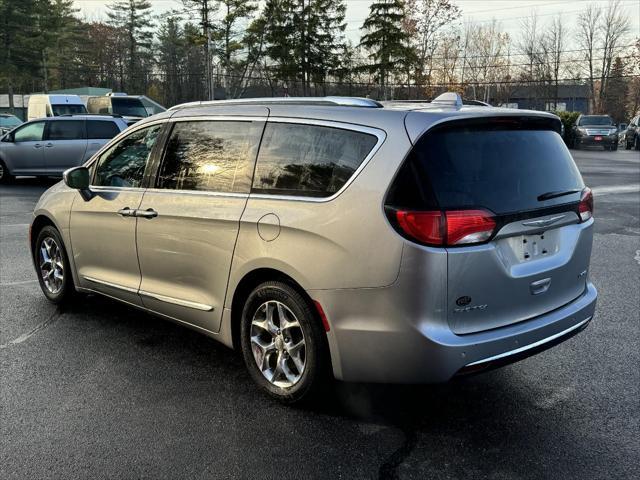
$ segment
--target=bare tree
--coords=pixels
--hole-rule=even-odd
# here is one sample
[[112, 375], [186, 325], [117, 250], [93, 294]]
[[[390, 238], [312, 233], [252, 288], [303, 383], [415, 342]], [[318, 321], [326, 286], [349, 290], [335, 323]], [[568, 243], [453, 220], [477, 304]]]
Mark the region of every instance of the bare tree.
[[599, 37], [599, 25], [602, 12], [600, 8], [590, 3], [578, 17], [578, 31], [577, 35], [580, 48], [584, 51], [584, 59], [587, 63], [588, 82], [590, 93], [592, 111], [597, 111], [596, 100], [596, 80], [595, 65], [598, 39]]
[[547, 54], [547, 58], [551, 80], [553, 84], [553, 100], [554, 110], [557, 110], [559, 93], [559, 80], [561, 77], [561, 68], [563, 64], [563, 58], [566, 40], [566, 30], [562, 22], [562, 17], [559, 15], [554, 18], [544, 34], [542, 43]]

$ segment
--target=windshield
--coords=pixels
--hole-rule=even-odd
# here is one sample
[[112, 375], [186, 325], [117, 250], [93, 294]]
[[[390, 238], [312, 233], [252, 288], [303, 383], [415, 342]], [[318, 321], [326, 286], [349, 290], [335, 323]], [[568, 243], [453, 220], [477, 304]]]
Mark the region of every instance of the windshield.
[[125, 116], [147, 117], [149, 114], [140, 99], [136, 98], [111, 98], [113, 113]]
[[[488, 129], [481, 125], [438, 129], [426, 134], [420, 139], [411, 155], [415, 170], [422, 175], [422, 194], [432, 198], [430, 202], [442, 209], [486, 208], [497, 214], [513, 213], [578, 201], [584, 184], [572, 158], [559, 134], [550, 130]], [[577, 190], [576, 194], [540, 200], [540, 196], [549, 192], [569, 191]]]
[[19, 125], [23, 122], [21, 120], [14, 116], [0, 116], [0, 127], [4, 127], [5, 128], [10, 127], [14, 127]]
[[52, 111], [54, 116], [58, 116], [72, 114], [83, 114], [87, 113], [85, 106], [80, 104], [54, 104], [50, 107], [52, 107]]
[[613, 122], [611, 118], [607, 116], [585, 116], [580, 119], [579, 126], [588, 125], [609, 126], [613, 126]]

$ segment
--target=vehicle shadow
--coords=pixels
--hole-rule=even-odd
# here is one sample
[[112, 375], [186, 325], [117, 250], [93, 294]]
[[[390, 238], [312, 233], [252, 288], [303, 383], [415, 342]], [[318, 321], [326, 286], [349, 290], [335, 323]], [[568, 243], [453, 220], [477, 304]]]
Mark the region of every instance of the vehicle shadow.
[[[108, 299], [92, 295], [61, 310], [62, 314], [91, 322], [91, 330], [100, 325], [121, 341], [131, 342], [131, 349], [151, 350], [156, 359], [161, 359], [163, 370], [188, 368], [196, 378], [207, 380], [192, 388], [203, 389], [197, 397], [215, 398], [219, 411], [227, 412], [226, 421], [238, 437], [237, 429], [244, 431], [237, 445], [244, 448], [244, 438], [262, 434], [265, 428], [273, 432], [295, 429], [305, 438], [313, 435], [323, 439], [323, 458], [313, 460], [321, 463], [340, 462], [345, 448], [378, 446], [379, 450], [369, 453], [376, 465], [365, 464], [365, 460], [349, 459], [350, 463], [362, 461], [363, 477], [394, 478], [512, 478], [577, 477], [588, 478], [615, 474], [606, 458], [589, 455], [576, 456], [576, 452], [594, 451], [588, 438], [580, 434], [579, 422], [581, 406], [578, 393], [570, 390], [559, 402], [550, 398], [557, 394], [536, 371], [526, 371], [526, 361], [519, 367], [511, 367], [438, 385], [380, 385], [337, 382], [310, 403], [300, 406], [284, 406], [259, 392], [246, 372], [241, 355], [200, 334]], [[252, 420], [259, 411], [268, 411], [270, 418], [254, 426]], [[284, 447], [288, 437], [274, 433], [275, 444]], [[259, 450], [246, 454], [248, 462]], [[568, 414], [566, 404], [575, 401]], [[327, 479], [336, 472], [329, 469]]]

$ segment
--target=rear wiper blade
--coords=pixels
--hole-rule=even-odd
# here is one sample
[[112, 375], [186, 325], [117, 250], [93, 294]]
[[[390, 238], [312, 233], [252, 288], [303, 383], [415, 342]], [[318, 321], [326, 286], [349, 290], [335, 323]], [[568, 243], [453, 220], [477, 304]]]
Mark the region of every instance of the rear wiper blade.
[[570, 189], [572, 190], [560, 191], [553, 191], [544, 193], [538, 196], [537, 199], [538, 201], [542, 201], [551, 199], [572, 194], [576, 193], [580, 193], [583, 189]]

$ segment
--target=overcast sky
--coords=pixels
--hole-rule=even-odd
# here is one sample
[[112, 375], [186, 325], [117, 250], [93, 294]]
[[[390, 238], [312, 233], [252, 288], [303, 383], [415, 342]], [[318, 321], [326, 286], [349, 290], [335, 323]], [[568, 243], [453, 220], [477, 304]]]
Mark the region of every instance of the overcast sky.
[[[579, 11], [591, 2], [606, 6], [609, 0], [453, 0], [462, 9], [464, 22], [491, 22], [494, 17], [501, 23], [503, 30], [513, 36], [517, 36], [522, 17], [528, 16], [535, 10], [543, 22], [558, 14], [562, 14], [568, 25], [573, 29]], [[356, 42], [359, 38], [359, 28], [366, 17], [372, 0], [346, 0], [347, 8], [347, 37]], [[112, 2], [108, 0], [75, 0], [75, 4], [81, 10], [81, 14], [90, 20], [104, 19], [107, 11], [106, 6]], [[623, 0], [623, 4], [628, 12], [632, 28], [632, 35], [640, 36], [640, 0]], [[157, 14], [161, 14], [171, 9], [180, 8], [182, 4], [181, 0], [150, 0]]]

